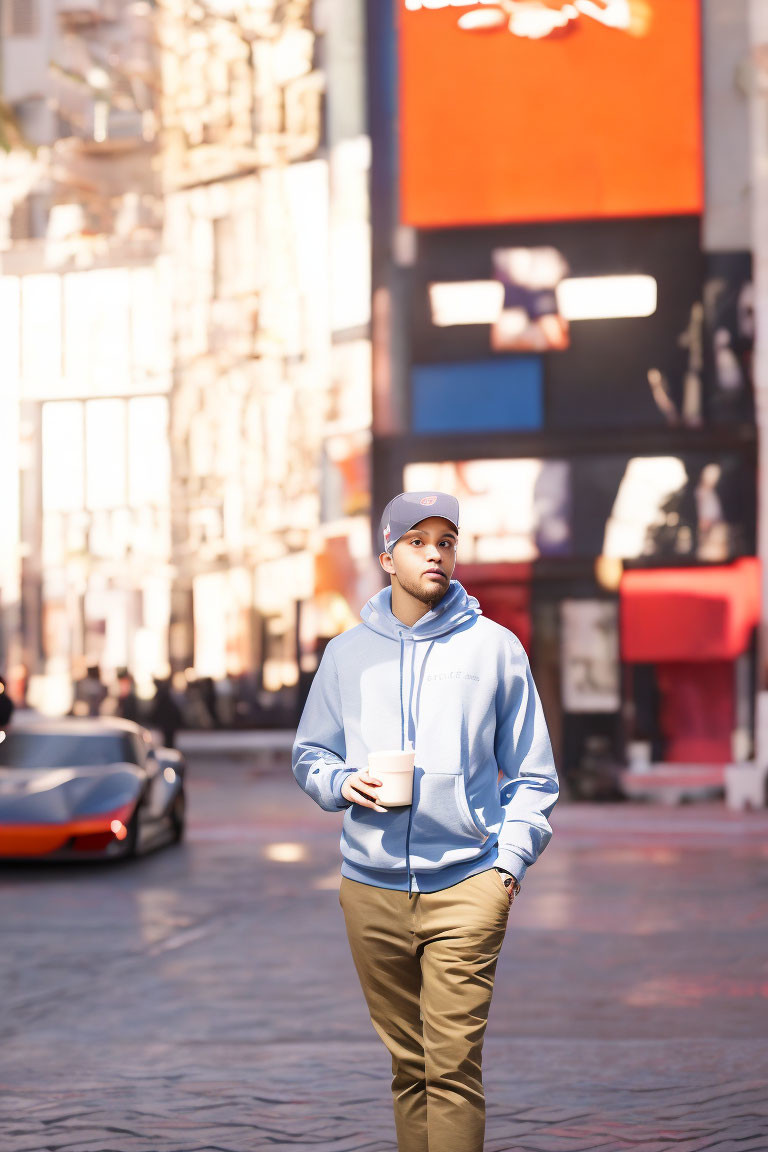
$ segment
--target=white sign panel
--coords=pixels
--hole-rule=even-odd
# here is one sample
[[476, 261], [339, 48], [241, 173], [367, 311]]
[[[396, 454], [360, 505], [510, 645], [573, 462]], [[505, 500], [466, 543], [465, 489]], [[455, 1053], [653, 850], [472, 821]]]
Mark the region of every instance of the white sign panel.
[[620, 706], [620, 671], [618, 637], [618, 602], [599, 600], [564, 600], [561, 605], [561, 655], [563, 705], [566, 712], [616, 712]]

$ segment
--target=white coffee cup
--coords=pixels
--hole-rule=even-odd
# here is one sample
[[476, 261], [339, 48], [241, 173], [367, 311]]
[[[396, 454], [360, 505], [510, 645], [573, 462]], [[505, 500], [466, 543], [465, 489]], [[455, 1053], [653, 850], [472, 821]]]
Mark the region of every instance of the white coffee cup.
[[388, 750], [369, 753], [368, 764], [369, 774], [375, 779], [381, 780], [381, 785], [377, 790], [377, 801], [385, 807], [406, 806], [412, 804], [415, 751], [412, 747], [406, 750]]

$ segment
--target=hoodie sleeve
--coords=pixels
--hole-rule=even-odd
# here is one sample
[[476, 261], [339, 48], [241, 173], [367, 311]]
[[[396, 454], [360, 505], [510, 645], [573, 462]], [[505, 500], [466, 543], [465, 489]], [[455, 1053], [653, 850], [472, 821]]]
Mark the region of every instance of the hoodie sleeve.
[[299, 723], [292, 751], [292, 771], [301, 788], [324, 810], [337, 812], [351, 805], [341, 794], [341, 788], [346, 777], [357, 769], [345, 766], [346, 749], [337, 669], [330, 642], [326, 647], [312, 682]]
[[558, 779], [543, 710], [532, 676], [527, 656], [518, 639], [510, 636], [514, 645], [505, 647], [504, 674], [497, 693], [497, 720], [495, 742], [496, 761], [501, 771], [500, 788], [501, 803], [505, 814], [498, 842], [498, 865], [507, 869], [521, 882], [528, 865], [532, 865], [551, 839], [552, 831], [548, 819], [559, 796]]

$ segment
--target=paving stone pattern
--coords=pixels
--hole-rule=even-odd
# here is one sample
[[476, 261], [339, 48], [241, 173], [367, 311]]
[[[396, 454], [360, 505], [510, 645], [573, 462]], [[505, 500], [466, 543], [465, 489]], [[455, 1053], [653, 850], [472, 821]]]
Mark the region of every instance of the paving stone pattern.
[[[283, 777], [264, 776], [239, 763], [194, 761], [190, 782], [190, 832], [187, 844], [127, 865], [3, 868], [0, 881], [0, 1152], [249, 1152], [282, 1149], [334, 1152], [396, 1152], [389, 1092], [389, 1058], [370, 1027], [347, 947], [337, 895], [339, 818], [321, 812], [297, 789], [287, 768]], [[500, 963], [485, 1051], [489, 1152], [768, 1152], [768, 814], [730, 814], [717, 805], [670, 807], [561, 805], [555, 810], [553, 841], [529, 875], [513, 909]]]

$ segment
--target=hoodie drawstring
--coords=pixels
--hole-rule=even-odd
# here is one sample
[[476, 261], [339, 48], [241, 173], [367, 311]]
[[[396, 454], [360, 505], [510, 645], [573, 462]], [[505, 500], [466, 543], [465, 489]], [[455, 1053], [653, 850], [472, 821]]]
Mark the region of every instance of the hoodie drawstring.
[[400, 669], [399, 673], [400, 689], [401, 725], [401, 750], [405, 750], [405, 720], [403, 694], [403, 675], [404, 653], [404, 643], [402, 637], [402, 633], [400, 633]]
[[[405, 730], [405, 713], [403, 689], [404, 646], [403, 633], [399, 632], [400, 648], [400, 678], [401, 734], [401, 750], [405, 750], [406, 739]], [[412, 894], [412, 877], [410, 863], [410, 853], [409, 849], [412, 820], [413, 803], [409, 808], [405, 850], [408, 876], [408, 896], [410, 901]], [[413, 684], [413, 658], [411, 668], [411, 687], [409, 695], [409, 726], [410, 724], [410, 700], [412, 696]]]
[[419, 684], [416, 696], [415, 723], [417, 728], [418, 726], [420, 707], [420, 700], [425, 671], [428, 660], [437, 639], [432, 639], [429, 644], [428, 648], [421, 666], [420, 673]]
[[[400, 691], [401, 713], [401, 749], [405, 751], [405, 734], [403, 685], [404, 643], [402, 633], [400, 633]], [[415, 749], [421, 691], [426, 665], [436, 640], [432, 638], [421, 666], [419, 685], [416, 697], [416, 715], [414, 723], [414, 737], [412, 742]], [[413, 894], [412, 883], [413, 878], [410, 859], [410, 839], [412, 826], [413, 808], [413, 802], [409, 808], [407, 833], [406, 834], [406, 860], [408, 875], [408, 889], [409, 901]], [[412, 639], [412, 653], [408, 711], [409, 727], [412, 714], [412, 705], [415, 682], [415, 655], [416, 641]]]

